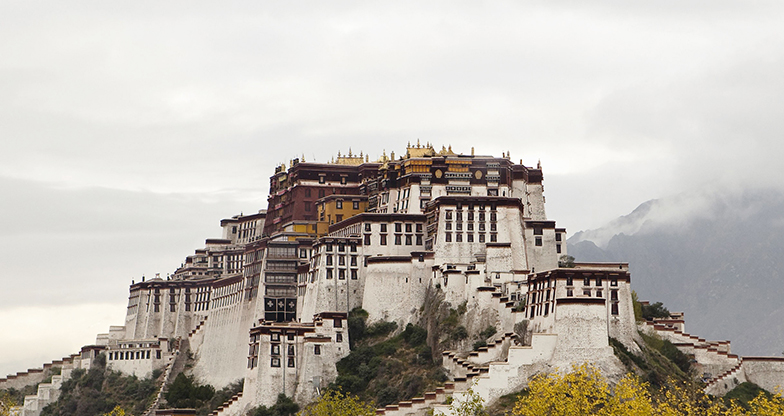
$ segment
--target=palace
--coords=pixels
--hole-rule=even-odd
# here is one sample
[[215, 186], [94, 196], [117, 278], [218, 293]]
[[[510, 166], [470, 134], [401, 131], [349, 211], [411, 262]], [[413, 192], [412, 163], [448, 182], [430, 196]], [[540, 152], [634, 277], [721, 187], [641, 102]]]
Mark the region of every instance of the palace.
[[[280, 392], [303, 404], [310, 402], [337, 377], [336, 362], [350, 353], [347, 314], [357, 306], [368, 312], [368, 322], [395, 321], [399, 328], [425, 320], [422, 307], [428, 296], [438, 296], [453, 305], [466, 305], [466, 328], [471, 334], [493, 325], [497, 335], [477, 351], [443, 351], [443, 365], [451, 379], [440, 389], [376, 411], [386, 415], [420, 415], [428, 409], [447, 415], [446, 394], [459, 401], [469, 386], [488, 402], [525, 387], [531, 375], [590, 361], [611, 379], [625, 373], [608, 342], [610, 336], [632, 351], [639, 351], [627, 263], [558, 264], [566, 254], [566, 231], [546, 216], [542, 169], [513, 162], [508, 152], [499, 157], [454, 153], [451, 148], [416, 144], [396, 158], [394, 152], [377, 160], [350, 151], [325, 164], [296, 159], [276, 167], [271, 178], [267, 209], [248, 215], [238, 215], [221, 221], [222, 238], [211, 238], [170, 275], [131, 283], [125, 325], [113, 327], [65, 364], [62, 379], [73, 368], [88, 366], [96, 354], [105, 353], [109, 368], [144, 377], [161, 368], [170, 379], [189, 351], [194, 360], [191, 370], [199, 381], [219, 387], [244, 379], [244, 391], [214, 414], [243, 416], [252, 406], [272, 405]], [[742, 359], [729, 353], [729, 342], [712, 343], [684, 333], [682, 315], [674, 319], [641, 326], [672, 341], [695, 356], [703, 371], [714, 374], [712, 391], [727, 392], [727, 377], [753, 379], [753, 371], [743, 372]], [[18, 414], [34, 415], [57, 394], [53, 391], [28, 398]], [[781, 371], [770, 383], [782, 380], [784, 362], [774, 360], [767, 363]], [[0, 380], [0, 387], [17, 383], [18, 375]]]

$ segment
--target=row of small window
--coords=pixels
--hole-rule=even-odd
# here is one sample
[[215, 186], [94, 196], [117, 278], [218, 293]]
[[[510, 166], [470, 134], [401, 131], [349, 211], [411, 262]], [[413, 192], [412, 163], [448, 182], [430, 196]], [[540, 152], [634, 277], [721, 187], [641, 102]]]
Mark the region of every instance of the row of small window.
[[[346, 280], [346, 269], [338, 269], [338, 280]], [[358, 269], [350, 269], [350, 277], [353, 281], [358, 279]], [[334, 276], [332, 268], [326, 268], [326, 279], [333, 279]]]
[[[352, 209], [356, 210], [360, 209], [360, 205], [359, 201], [352, 201]], [[336, 203], [336, 209], [343, 209], [343, 200], [337, 200]]]
[[[150, 359], [151, 355], [151, 350], [142, 350], [140, 351], [118, 351], [114, 352], [110, 351], [108, 354], [108, 360], [113, 361], [129, 360], [133, 360]], [[155, 355], [156, 359], [161, 359], [161, 350], [157, 350]]]
[[[463, 222], [456, 222], [454, 228], [458, 231], [463, 231]], [[470, 231], [474, 231], [474, 222], [470, 222], [466, 224], [466, 230]], [[478, 223], [478, 231], [485, 231], [486, 228], [485, 223]], [[452, 222], [445, 222], [445, 230], [450, 231], [452, 230]], [[497, 223], [493, 222], [490, 225], [490, 231], [497, 231]]]
[[[325, 246], [325, 252], [333, 252], [335, 246], [331, 243], [326, 243]], [[337, 246], [337, 251], [340, 252], [345, 252], [346, 250], [346, 244], [344, 243], [338, 243]], [[348, 249], [352, 252], [357, 252], [357, 248], [356, 244], [350, 244]]]
[[[448, 222], [454, 218], [458, 222], [463, 222], [463, 211], [459, 210], [455, 212], [453, 217], [453, 210], [445, 210], [445, 218]], [[486, 215], [484, 210], [480, 210], [476, 216], [479, 222], [484, 222], [486, 219]], [[466, 216], [467, 221], [474, 221], [475, 218], [474, 211], [470, 210], [471, 211], [467, 211]], [[493, 222], [497, 221], [497, 215], [496, 211], [490, 211], [490, 221]]]
[[[474, 242], [475, 237], [474, 233], [465, 233], [465, 242]], [[454, 242], [463, 242], [463, 233], [454, 233]], [[445, 232], [445, 242], [453, 242], [452, 232]], [[486, 242], [486, 234], [484, 233], [477, 234], [479, 243], [483, 243]], [[497, 242], [497, 233], [491, 233], [489, 242]]]
[[[423, 224], [419, 223], [414, 224], [410, 223], [394, 223], [394, 228], [396, 233], [402, 233], [405, 224], [405, 233], [411, 233], [414, 228], [413, 225], [415, 225], [416, 233], [421, 233], [423, 229]], [[388, 223], [380, 223], [380, 232], [384, 233], [388, 232]], [[371, 232], [372, 228], [372, 223], [364, 223], [364, 232]]]
[[[583, 277], [583, 286], [591, 286], [591, 277]], [[603, 285], [603, 278], [599, 277], [595, 277], [595, 286], [599, 287]], [[566, 286], [573, 286], [573, 277], [569, 276], [566, 280]], [[610, 279], [610, 286], [614, 287], [618, 287], [618, 279]]]
[[[405, 236], [405, 245], [423, 245], [423, 235], [421, 234], [413, 235], [409, 234], [405, 235], [399, 234], [394, 234], [394, 245], [403, 245], [403, 239]], [[387, 234], [380, 234], [379, 243], [381, 245], [387, 245], [388, 241]], [[365, 234], [363, 243], [366, 245], [371, 245], [371, 234]]]
[[[343, 267], [346, 263], [346, 255], [338, 255], [338, 265]], [[333, 255], [329, 254], [325, 258], [325, 262], [326, 266], [333, 266]], [[350, 258], [350, 266], [357, 266], [357, 256], [353, 254]]]

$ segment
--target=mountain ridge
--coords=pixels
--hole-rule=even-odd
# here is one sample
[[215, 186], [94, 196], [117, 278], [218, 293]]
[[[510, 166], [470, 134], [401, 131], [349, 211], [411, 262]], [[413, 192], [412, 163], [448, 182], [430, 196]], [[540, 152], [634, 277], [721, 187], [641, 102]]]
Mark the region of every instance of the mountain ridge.
[[568, 240], [568, 252], [579, 261], [629, 261], [633, 285], [641, 298], [664, 302], [672, 310], [685, 311], [691, 332], [710, 339], [727, 339], [732, 341], [735, 352], [745, 355], [780, 355], [784, 346], [784, 284], [784, 193], [769, 188], [732, 193], [701, 192], [645, 202], [628, 215], [619, 218], [598, 229], [577, 233]]

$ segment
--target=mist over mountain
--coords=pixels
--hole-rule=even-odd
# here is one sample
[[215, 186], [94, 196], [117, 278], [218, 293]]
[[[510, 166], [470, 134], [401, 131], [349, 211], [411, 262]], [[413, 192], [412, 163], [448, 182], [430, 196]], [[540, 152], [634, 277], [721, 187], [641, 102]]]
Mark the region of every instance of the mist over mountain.
[[780, 355], [784, 349], [784, 235], [784, 192], [774, 189], [737, 191], [712, 189], [643, 203], [631, 213], [615, 220], [601, 228], [577, 233], [568, 240], [568, 252], [579, 261], [629, 261], [632, 274], [632, 286], [643, 300], [662, 301], [671, 311], [685, 311], [687, 332], [709, 339], [732, 341], [733, 351], [742, 355]]

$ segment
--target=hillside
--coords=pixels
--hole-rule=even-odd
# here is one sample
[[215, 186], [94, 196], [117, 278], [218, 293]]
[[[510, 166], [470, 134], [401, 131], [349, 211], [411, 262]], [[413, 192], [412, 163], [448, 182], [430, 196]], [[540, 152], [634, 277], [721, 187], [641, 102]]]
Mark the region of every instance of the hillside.
[[707, 191], [647, 202], [628, 215], [617, 219], [599, 229], [577, 233], [568, 240], [570, 253], [579, 261], [629, 261], [633, 286], [642, 299], [653, 299], [662, 301], [674, 310], [686, 312], [689, 332], [711, 339], [728, 339], [732, 341], [733, 351], [743, 355], [780, 355], [784, 349], [784, 284], [784, 194], [773, 189], [735, 193]]

